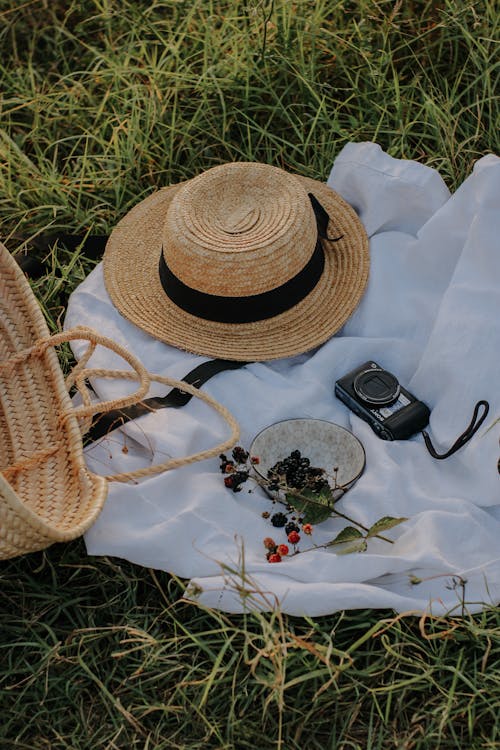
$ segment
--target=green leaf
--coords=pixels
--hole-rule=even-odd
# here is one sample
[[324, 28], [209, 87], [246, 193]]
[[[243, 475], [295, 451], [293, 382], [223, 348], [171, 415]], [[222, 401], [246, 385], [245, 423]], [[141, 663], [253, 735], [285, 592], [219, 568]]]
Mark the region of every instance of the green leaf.
[[371, 537], [375, 536], [381, 532], [392, 528], [409, 519], [405, 517], [396, 518], [390, 516], [386, 516], [377, 520], [369, 529], [367, 533], [367, 537]]
[[318, 493], [308, 488], [301, 490], [301, 498], [291, 493], [286, 493], [286, 499], [288, 503], [294, 507], [296, 511], [302, 515], [304, 523], [317, 524], [329, 518], [332, 511], [333, 500], [331, 488], [327, 488]]
[[308, 523], [312, 525], [316, 525], [328, 519], [331, 515], [331, 509], [327, 507], [315, 506], [310, 505], [310, 506], [306, 508], [302, 515], [304, 523]]
[[359, 543], [359, 539], [363, 539], [363, 534], [359, 530], [352, 526], [346, 526], [343, 530], [339, 532], [335, 538], [326, 544], [326, 546], [332, 546], [348, 542], [357, 541], [355, 542]]
[[333, 493], [331, 487], [325, 487], [319, 493], [309, 488], [303, 488], [300, 492], [301, 497], [295, 497], [291, 492], [290, 495], [294, 502], [305, 503], [309, 505], [313, 504], [322, 506], [326, 506], [331, 509], [333, 505]]
[[352, 543], [338, 550], [336, 554], [343, 555], [358, 552], [364, 552], [367, 548], [367, 544], [365, 539], [360, 540], [362, 541]]

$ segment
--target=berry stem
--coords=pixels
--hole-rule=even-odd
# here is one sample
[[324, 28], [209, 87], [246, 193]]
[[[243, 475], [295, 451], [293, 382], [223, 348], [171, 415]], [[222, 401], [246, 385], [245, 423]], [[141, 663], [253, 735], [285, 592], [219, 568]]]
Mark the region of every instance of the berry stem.
[[[279, 485], [280, 488], [288, 494], [307, 502], [324, 507], [323, 503], [319, 503], [303, 495], [299, 491], [292, 488], [289, 488], [285, 485]], [[332, 506], [331, 509], [332, 514], [342, 518], [357, 526], [367, 533], [370, 529], [362, 524], [362, 523], [343, 513], [336, 508]], [[389, 543], [393, 544], [394, 541], [380, 534], [375, 534], [373, 536]], [[279, 502], [286, 505], [287, 503], [278, 499]], [[324, 546], [323, 544], [318, 546]]]
[[[271, 479], [265, 479], [258, 474], [254, 467], [259, 461], [257, 457], [250, 457], [248, 453], [238, 446], [233, 452], [232, 457], [238, 465], [228, 476], [232, 480], [231, 484], [225, 480], [226, 486], [231, 486], [234, 491], [239, 491], [240, 485], [249, 478], [264, 489], [269, 489], [270, 485], [282, 491], [288, 496], [295, 497], [303, 502], [319, 506], [324, 508], [325, 504], [314, 500], [303, 494], [295, 487], [289, 487], [284, 480], [285, 475], [281, 474], [279, 478], [275, 476]], [[332, 516], [342, 518], [368, 534], [369, 528], [358, 521], [337, 509], [333, 504], [329, 506]], [[334, 484], [331, 488], [332, 492], [336, 490], [346, 491], [345, 487], [337, 483], [338, 466], [333, 468], [333, 475], [328, 475], [322, 470], [325, 475], [333, 479]], [[221, 470], [225, 471], [227, 465], [231, 465], [226, 456], [221, 454]], [[381, 534], [374, 534], [372, 538], [378, 538], [393, 545], [394, 541]], [[281, 500], [278, 496], [274, 496], [274, 500], [285, 506], [293, 505], [287, 500]], [[328, 546], [326, 545], [314, 545], [311, 549]], [[242, 471], [242, 466], [245, 466], [246, 470]]]

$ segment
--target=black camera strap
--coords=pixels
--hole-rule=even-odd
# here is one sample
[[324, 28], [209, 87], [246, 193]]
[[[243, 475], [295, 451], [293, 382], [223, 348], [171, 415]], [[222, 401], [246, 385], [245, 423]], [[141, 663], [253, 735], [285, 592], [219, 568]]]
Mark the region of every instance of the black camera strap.
[[[489, 404], [486, 400], [481, 400], [476, 403], [471, 421], [464, 432], [458, 437], [449, 450], [444, 453], [438, 453], [434, 447], [427, 431], [422, 431], [426, 447], [433, 458], [438, 459], [445, 459], [452, 455], [470, 440], [477, 431], [484, 421], [489, 411]], [[478, 420], [479, 410], [483, 406], [483, 412]]]
[[[120, 409], [116, 409], [96, 416], [86, 436], [90, 440], [95, 441], [129, 421], [162, 408], [180, 408], [190, 401], [192, 395], [179, 388], [173, 388], [164, 396], [149, 397], [136, 404]], [[213, 376], [222, 371], [241, 368], [247, 362], [219, 359], [214, 359], [202, 363], [189, 372], [181, 380], [198, 388]]]

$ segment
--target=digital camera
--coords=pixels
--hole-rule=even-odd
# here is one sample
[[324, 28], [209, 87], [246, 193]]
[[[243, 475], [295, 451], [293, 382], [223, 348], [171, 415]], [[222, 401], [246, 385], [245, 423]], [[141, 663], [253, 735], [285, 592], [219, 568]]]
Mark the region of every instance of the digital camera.
[[430, 411], [426, 404], [420, 401], [399, 384], [398, 379], [391, 373], [379, 366], [376, 362], [368, 361], [335, 382], [335, 395], [341, 400], [356, 414], [368, 423], [379, 437], [385, 440], [393, 440], [406, 439], [426, 427], [429, 421]]

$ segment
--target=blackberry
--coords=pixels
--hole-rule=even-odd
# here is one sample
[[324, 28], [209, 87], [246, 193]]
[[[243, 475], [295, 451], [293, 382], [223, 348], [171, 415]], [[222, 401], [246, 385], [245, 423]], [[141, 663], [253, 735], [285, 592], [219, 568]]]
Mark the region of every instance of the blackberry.
[[228, 461], [226, 454], [221, 454], [219, 455], [220, 463], [220, 469], [222, 473], [226, 473], [226, 467], [232, 462]]
[[330, 488], [328, 481], [324, 479], [320, 479], [318, 480], [313, 482], [311, 486], [312, 490], [317, 493], [319, 494], [323, 491], [329, 490]]
[[310, 489], [318, 493], [329, 487], [327, 480], [323, 478], [324, 470], [318, 467], [311, 466], [310, 459], [302, 455], [299, 450], [292, 450], [290, 455], [281, 460], [276, 462], [275, 465], [268, 470], [267, 476], [271, 483], [268, 487], [272, 490], [276, 489], [279, 482], [284, 483], [292, 489], [299, 490], [306, 488]]
[[249, 453], [240, 446], [236, 446], [232, 451], [232, 456], [234, 460], [238, 463], [245, 463], [249, 457]]
[[276, 464], [268, 470], [267, 474], [267, 478], [273, 480], [279, 480], [280, 477], [285, 473], [283, 469], [279, 464]]
[[249, 475], [248, 472], [243, 471], [234, 472], [231, 476], [232, 476], [233, 482], [231, 486], [233, 492], [241, 491], [241, 485], [247, 480]]
[[283, 527], [287, 522], [287, 517], [285, 514], [281, 513], [275, 513], [271, 518], [271, 523], [276, 527]]
[[300, 528], [297, 524], [293, 522], [290, 522], [285, 525], [285, 532], [288, 536], [292, 531], [299, 532]]

